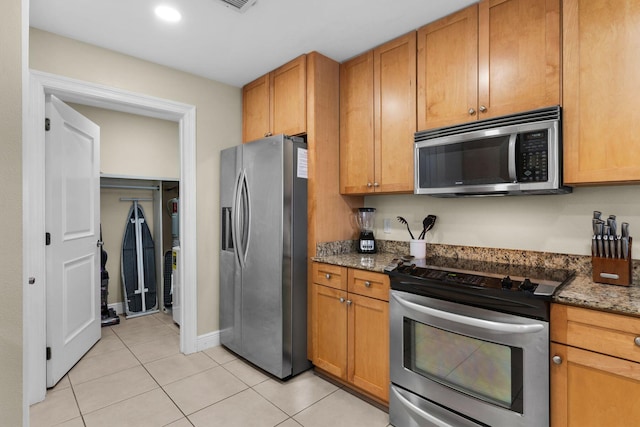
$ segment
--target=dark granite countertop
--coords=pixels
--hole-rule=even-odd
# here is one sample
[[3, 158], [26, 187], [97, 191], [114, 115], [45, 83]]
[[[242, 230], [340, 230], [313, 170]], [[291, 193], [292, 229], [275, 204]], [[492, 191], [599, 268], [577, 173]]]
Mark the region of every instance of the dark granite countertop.
[[[591, 261], [589, 256], [583, 256], [524, 251], [442, 245], [428, 245], [428, 253], [437, 256], [445, 256], [451, 258], [460, 258], [472, 261], [490, 261], [499, 263], [525, 265], [535, 268], [565, 269], [575, 271], [575, 277], [561, 287], [554, 297], [554, 302], [631, 315], [640, 316], [640, 272], [636, 261], [634, 261], [633, 282], [632, 286], [620, 286], [594, 283], [591, 276]], [[318, 256], [314, 257], [313, 261], [384, 273], [384, 267], [400, 255], [408, 253], [408, 245], [403, 245], [404, 242], [395, 242], [385, 245], [381, 241], [380, 252], [376, 254], [358, 254], [349, 245], [344, 253], [339, 253], [320, 250]]]

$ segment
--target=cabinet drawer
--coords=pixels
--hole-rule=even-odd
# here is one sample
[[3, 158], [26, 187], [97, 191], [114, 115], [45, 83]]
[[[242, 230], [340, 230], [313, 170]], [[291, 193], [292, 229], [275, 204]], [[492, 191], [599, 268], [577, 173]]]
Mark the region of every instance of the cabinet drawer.
[[640, 362], [640, 345], [636, 344], [636, 339], [640, 344], [640, 318], [588, 309], [557, 304], [552, 304], [551, 313], [551, 337], [553, 341], [633, 361]]
[[347, 282], [347, 268], [329, 264], [319, 263], [313, 263], [312, 268], [312, 281], [315, 283], [331, 287], [336, 289], [347, 290], [346, 280]]
[[386, 301], [389, 301], [389, 292], [390, 286], [389, 277], [385, 274], [377, 273], [369, 271], [356, 269], [349, 269], [348, 274], [348, 290], [349, 292]]

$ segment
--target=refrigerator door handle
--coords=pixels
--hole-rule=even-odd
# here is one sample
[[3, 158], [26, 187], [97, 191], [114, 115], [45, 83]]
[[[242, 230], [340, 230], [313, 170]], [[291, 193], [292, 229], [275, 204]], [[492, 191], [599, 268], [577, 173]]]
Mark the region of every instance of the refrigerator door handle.
[[252, 214], [251, 209], [251, 196], [248, 183], [247, 170], [243, 169], [242, 185], [243, 199], [243, 212], [242, 212], [244, 221], [242, 238], [243, 238], [242, 252], [243, 264], [244, 267], [250, 246], [251, 226], [251, 218]]
[[242, 171], [238, 174], [234, 188], [233, 206], [232, 213], [231, 225], [232, 231], [232, 238], [234, 249], [234, 253], [238, 261], [242, 267], [244, 267], [243, 262], [239, 254], [241, 250], [240, 241], [240, 232], [239, 234], [240, 219], [239, 217], [240, 211], [239, 207], [240, 203], [241, 191], [242, 175], [243, 176]]
[[236, 249], [235, 253], [241, 268], [245, 268], [249, 242], [250, 223], [249, 194], [245, 169], [243, 169], [239, 175], [236, 184], [235, 193], [234, 214], [232, 230], [234, 245]]

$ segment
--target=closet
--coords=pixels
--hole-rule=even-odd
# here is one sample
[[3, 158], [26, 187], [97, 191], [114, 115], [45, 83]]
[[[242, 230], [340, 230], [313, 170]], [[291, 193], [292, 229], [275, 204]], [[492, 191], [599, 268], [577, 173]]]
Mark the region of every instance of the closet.
[[102, 174], [101, 179], [101, 218], [103, 247], [108, 256], [105, 267], [109, 274], [108, 304], [119, 313], [127, 313], [122, 275], [122, 250], [124, 233], [128, 220], [128, 214], [135, 201], [142, 209], [153, 240], [155, 256], [155, 304], [142, 311], [148, 314], [158, 311], [169, 311], [172, 303], [171, 286], [171, 262], [167, 263], [165, 259], [166, 253], [172, 251], [174, 240], [172, 236], [172, 200], [179, 198], [179, 182], [165, 178], [127, 177]]
[[140, 201], [154, 246], [155, 260], [156, 300], [155, 308], [159, 311], [169, 311], [164, 295], [165, 269], [170, 275], [171, 269], [165, 267], [165, 253], [172, 250], [171, 216], [168, 212], [169, 201], [179, 197], [180, 156], [179, 145], [179, 125], [175, 122], [78, 104], [70, 104], [71, 107], [100, 126], [100, 183], [102, 239], [108, 257], [105, 267], [109, 274], [108, 295], [108, 305], [119, 313], [126, 313], [121, 270], [121, 254], [127, 216], [134, 199]]

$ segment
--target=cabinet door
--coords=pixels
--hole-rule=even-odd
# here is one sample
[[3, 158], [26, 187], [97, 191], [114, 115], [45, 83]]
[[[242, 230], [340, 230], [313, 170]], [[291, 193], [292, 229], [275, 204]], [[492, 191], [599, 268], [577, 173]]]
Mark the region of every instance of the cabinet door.
[[560, 104], [560, 0], [484, 0], [479, 3], [478, 72], [478, 101], [479, 119], [499, 116]]
[[247, 142], [262, 138], [270, 131], [269, 98], [269, 80], [270, 80], [268, 73], [243, 87], [243, 142]]
[[374, 187], [375, 192], [413, 192], [414, 187], [413, 166], [414, 162], [413, 143], [416, 130], [416, 33], [412, 32], [376, 48], [373, 53], [374, 69], [374, 163], [375, 170]]
[[373, 192], [374, 172], [374, 152], [373, 141], [374, 137], [373, 112], [373, 52], [369, 51], [340, 65], [340, 193], [345, 194], [361, 194]]
[[354, 294], [349, 294], [348, 325], [348, 381], [358, 387], [387, 402], [389, 398], [389, 320], [388, 303], [383, 301]]
[[298, 135], [306, 132], [306, 55], [303, 55], [278, 68], [270, 73], [271, 83], [271, 132], [274, 134]]
[[551, 363], [551, 427], [613, 426], [624, 427], [637, 424], [640, 417], [640, 405], [638, 401], [640, 394], [640, 364], [621, 359], [560, 344], [551, 343], [551, 357], [557, 356], [561, 358], [561, 364]]
[[313, 304], [312, 310], [313, 314], [311, 321], [312, 325], [313, 354], [312, 361], [317, 367], [339, 378], [347, 380], [347, 307], [346, 303], [347, 293], [342, 291], [313, 283], [312, 288], [313, 294], [311, 300]]
[[618, 0], [605, 3], [587, 0], [563, 0], [563, 107], [564, 181], [569, 184], [634, 182], [640, 181], [640, 142], [637, 129], [640, 118], [637, 99], [640, 89], [638, 42], [640, 38], [640, 2], [631, 0]]
[[418, 130], [422, 130], [457, 124], [477, 120], [477, 64], [478, 6], [474, 5], [418, 29], [417, 39], [418, 98], [417, 102]]

